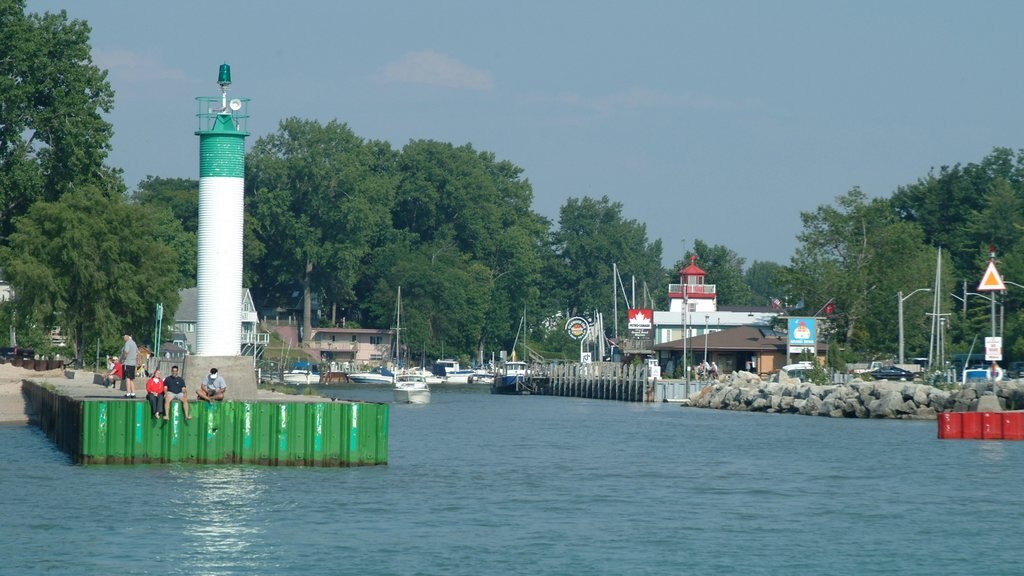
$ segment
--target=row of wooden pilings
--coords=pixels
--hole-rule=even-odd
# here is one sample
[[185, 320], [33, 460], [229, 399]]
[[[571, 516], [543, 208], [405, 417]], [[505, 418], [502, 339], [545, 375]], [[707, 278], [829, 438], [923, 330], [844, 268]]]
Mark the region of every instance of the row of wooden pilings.
[[653, 402], [653, 387], [648, 378], [648, 368], [643, 365], [625, 365], [617, 363], [600, 362], [585, 364], [559, 364], [546, 367], [547, 381], [539, 384], [540, 393], [556, 396], [636, 402]]

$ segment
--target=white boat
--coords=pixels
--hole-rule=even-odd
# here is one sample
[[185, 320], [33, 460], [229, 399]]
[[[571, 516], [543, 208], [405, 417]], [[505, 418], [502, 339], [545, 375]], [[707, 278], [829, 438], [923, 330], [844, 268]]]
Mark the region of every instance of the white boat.
[[287, 384], [296, 385], [316, 385], [320, 383], [320, 375], [315, 366], [307, 362], [295, 362], [292, 369], [285, 371], [282, 377], [283, 381]]
[[457, 385], [462, 384], [469, 384], [474, 374], [474, 370], [455, 370], [448, 373], [444, 379], [444, 383]]
[[478, 369], [474, 371], [470, 381], [471, 384], [477, 384], [490, 385], [494, 383], [495, 375], [492, 371]]
[[439, 385], [444, 383], [444, 378], [436, 375], [424, 368], [414, 368], [406, 371], [405, 373], [424, 377], [428, 385], [432, 386], [435, 385]]
[[350, 373], [347, 376], [350, 382], [361, 384], [393, 384], [395, 381], [395, 375], [386, 368], [381, 367], [373, 371]]
[[404, 374], [400, 374], [395, 377], [394, 398], [395, 402], [402, 403], [425, 404], [430, 402], [430, 389], [425, 377], [409, 373]]

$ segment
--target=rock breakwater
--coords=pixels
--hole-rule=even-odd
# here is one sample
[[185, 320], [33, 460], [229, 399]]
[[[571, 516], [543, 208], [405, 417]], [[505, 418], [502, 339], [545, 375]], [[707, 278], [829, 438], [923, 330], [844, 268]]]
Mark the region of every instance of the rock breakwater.
[[765, 382], [753, 374], [741, 371], [733, 373], [706, 387], [690, 398], [690, 406], [702, 408], [853, 418], [934, 419], [940, 411], [991, 411], [1024, 409], [1024, 382], [1016, 380], [996, 383], [984, 382], [973, 383], [967, 387], [947, 391], [930, 385], [910, 382], [874, 381], [853, 380], [847, 383], [820, 386], [783, 378], [781, 382]]

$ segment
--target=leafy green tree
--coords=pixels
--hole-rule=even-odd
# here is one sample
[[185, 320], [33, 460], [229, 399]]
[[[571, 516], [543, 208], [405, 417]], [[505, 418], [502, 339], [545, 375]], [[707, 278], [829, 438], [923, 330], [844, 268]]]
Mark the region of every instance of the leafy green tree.
[[[450, 290], [444, 293], [466, 300], [447, 304], [462, 309], [467, 319], [483, 315], [479, 331], [470, 334], [475, 338], [472, 348], [458, 351], [472, 354], [482, 361], [487, 346], [510, 345], [522, 308], [536, 300], [549, 223], [531, 210], [532, 188], [522, 177], [522, 169], [507, 161], [497, 161], [492, 153], [475, 151], [471, 145], [455, 146], [434, 141], [413, 141], [403, 148], [399, 164], [399, 181], [393, 219], [396, 229], [408, 234], [412, 250], [404, 253], [424, 258], [436, 266], [443, 262], [456, 274], [467, 267], [473, 269], [472, 290]], [[452, 350], [452, 337], [439, 331], [439, 327], [450, 324], [437, 319], [431, 336]], [[487, 281], [488, 287], [476, 286], [478, 280]], [[452, 259], [452, 254], [462, 254], [466, 258]], [[488, 298], [478, 297], [482, 290]]]
[[167, 227], [161, 231], [163, 241], [179, 256], [179, 273], [183, 288], [194, 286], [197, 275], [198, 199], [199, 189], [198, 180], [175, 178], [160, 178], [149, 176], [139, 184], [133, 200], [150, 211], [157, 210], [167, 212], [159, 220], [170, 223], [177, 219], [177, 225]]
[[914, 224], [900, 221], [887, 199], [869, 200], [861, 190], [855, 188], [848, 193], [837, 198], [837, 206], [821, 206], [813, 212], [801, 212], [804, 230], [797, 236], [801, 243], [784, 275], [789, 301], [806, 300], [809, 315], [831, 301], [835, 308], [830, 323], [833, 338], [865, 353], [895, 352], [896, 336], [892, 321], [896, 307], [895, 296], [899, 290], [908, 292], [919, 287], [931, 287], [934, 282], [935, 252], [926, 245], [920, 228]]
[[311, 304], [313, 291], [318, 291], [332, 301], [347, 304], [357, 300], [353, 288], [360, 274], [361, 262], [380, 235], [391, 229], [391, 210], [394, 200], [393, 155], [386, 143], [364, 142], [346, 125], [333, 121], [324, 126], [314, 121], [291, 118], [281, 122], [278, 132], [258, 139], [247, 159], [247, 208], [252, 214], [257, 238], [265, 249], [260, 259], [250, 264], [262, 272], [260, 280], [265, 286], [284, 285], [297, 281], [301, 282], [304, 302], [303, 326], [307, 335], [312, 329]]
[[22, 214], [37, 200], [54, 200], [74, 187], [93, 186], [109, 195], [120, 195], [124, 190], [119, 171], [104, 167], [113, 128], [101, 115], [112, 109], [114, 94], [104, 72], [93, 64], [89, 42], [90, 28], [84, 21], [68, 20], [66, 13], [25, 14], [25, 0], [6, 0], [0, 4], [0, 116], [0, 243], [13, 231], [13, 219]]
[[769, 306], [773, 298], [779, 297], [783, 294], [782, 277], [784, 270], [784, 266], [775, 262], [765, 261], [754, 261], [744, 273], [744, 279], [752, 294], [752, 300], [749, 304]]
[[183, 230], [193, 234], [198, 234], [199, 188], [199, 182], [193, 179], [179, 178], [165, 178], [149, 176], [140, 182], [134, 195], [135, 201], [145, 206], [158, 207], [166, 207], [180, 223]]
[[148, 334], [155, 316], [155, 305], [162, 302], [171, 318], [179, 301], [178, 257], [160, 236], [178, 225], [167, 211], [150, 212], [137, 205], [126, 203], [122, 196], [111, 197], [94, 187], [88, 186], [67, 193], [57, 200], [37, 202], [18, 220], [8, 246], [0, 249], [0, 260], [16, 294], [14, 303], [21, 326], [38, 330], [58, 326], [69, 337], [75, 357], [80, 358], [87, 345], [95, 341], [112, 342], [122, 333]]
[[706, 273], [705, 284], [715, 284], [718, 305], [749, 305], [754, 303], [753, 293], [744, 276], [744, 268], [745, 260], [732, 250], [722, 245], [710, 246], [701, 240], [696, 239], [693, 250], [687, 252], [682, 260], [676, 262], [669, 276], [672, 283], [679, 283], [679, 271], [690, 265], [690, 255], [697, 255], [696, 264]]
[[407, 252], [397, 242], [374, 256], [375, 264], [387, 270], [376, 282], [373, 291], [367, 294], [366, 309], [372, 326], [395, 327], [395, 308], [397, 292], [401, 287], [402, 301], [401, 338], [408, 357], [439, 357], [443, 355], [468, 358], [475, 353], [485, 320], [491, 293], [489, 269], [448, 245], [423, 244]]
[[[617, 263], [622, 276], [635, 276], [641, 285], [656, 286], [665, 276], [660, 264], [662, 251], [661, 239], [648, 242], [645, 224], [624, 217], [622, 213], [623, 205], [605, 196], [598, 200], [587, 197], [581, 199], [571, 198], [561, 207], [558, 228], [552, 235], [553, 255], [546, 270], [545, 292], [549, 295], [548, 300], [569, 315], [591, 315], [594, 310], [606, 311], [612, 309], [613, 263]], [[620, 325], [625, 326], [626, 306], [621, 306]]]

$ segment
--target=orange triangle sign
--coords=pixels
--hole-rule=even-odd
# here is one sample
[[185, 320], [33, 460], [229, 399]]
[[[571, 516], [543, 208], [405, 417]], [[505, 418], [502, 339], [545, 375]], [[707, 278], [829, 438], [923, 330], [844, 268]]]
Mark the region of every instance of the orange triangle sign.
[[998, 271], [995, 266], [994, 261], [990, 260], [987, 268], [981, 282], [976, 289], [979, 291], [1005, 291], [1006, 287]]

